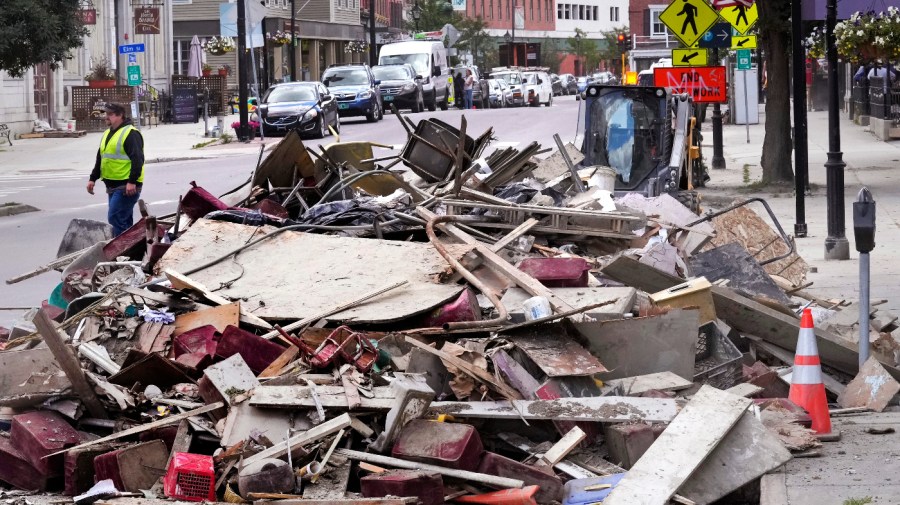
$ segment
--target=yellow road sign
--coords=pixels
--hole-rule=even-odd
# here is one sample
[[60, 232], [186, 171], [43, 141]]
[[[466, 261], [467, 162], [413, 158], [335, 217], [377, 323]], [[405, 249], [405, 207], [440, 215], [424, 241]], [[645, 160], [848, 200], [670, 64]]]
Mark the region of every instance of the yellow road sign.
[[755, 1], [749, 8], [740, 3], [733, 6], [723, 8], [719, 11], [719, 15], [731, 24], [739, 34], [743, 35], [758, 22], [758, 13]]
[[757, 35], [747, 35], [745, 36], [732, 36], [732, 43], [731, 50], [748, 49], [757, 49]]
[[673, 34], [685, 45], [689, 47], [694, 45], [712, 26], [718, 18], [718, 12], [703, 0], [673, 0], [669, 5], [659, 16], [660, 21], [666, 25]]
[[686, 66], [694, 67], [707, 66], [708, 64], [708, 51], [705, 49], [681, 49], [672, 49], [672, 65], [677, 67]]

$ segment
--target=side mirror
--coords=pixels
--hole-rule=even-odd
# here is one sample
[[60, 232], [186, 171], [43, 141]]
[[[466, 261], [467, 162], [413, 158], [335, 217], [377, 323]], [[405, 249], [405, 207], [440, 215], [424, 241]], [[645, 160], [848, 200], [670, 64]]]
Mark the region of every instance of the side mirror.
[[543, 79], [538, 78], [537, 81], [538, 84], [543, 84]]
[[324, 102], [330, 101], [332, 98], [333, 97], [329, 94], [325, 94], [321, 95], [321, 101]]
[[418, 74], [415, 76], [415, 80], [420, 80], [424, 79], [422, 75]]
[[268, 104], [260, 104], [257, 108], [261, 117], [265, 118], [267, 114], [268, 108]]
[[375, 80], [374, 81], [374, 85], [378, 86], [379, 85], [380, 85], [382, 81], [377, 79]]
[[323, 83], [326, 87], [330, 86], [330, 81], [329, 79], [325, 79], [324, 81], [323, 79]]
[[437, 77], [438, 77], [441, 75], [441, 71], [440, 67], [435, 66], [432, 70], [432, 76]]

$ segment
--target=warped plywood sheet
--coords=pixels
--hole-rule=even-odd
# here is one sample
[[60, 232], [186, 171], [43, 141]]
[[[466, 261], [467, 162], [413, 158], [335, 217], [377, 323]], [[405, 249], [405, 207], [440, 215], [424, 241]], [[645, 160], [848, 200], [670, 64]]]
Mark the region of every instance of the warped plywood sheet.
[[[435, 275], [447, 268], [447, 263], [430, 244], [413, 243], [329, 236], [288, 231], [248, 248], [237, 256], [189, 275], [223, 297], [242, 300], [242, 306], [258, 317], [270, 319], [303, 319], [358, 298], [360, 293], [372, 291], [398, 281], [407, 280], [408, 284], [377, 297], [355, 308], [328, 317], [333, 321], [388, 322], [402, 319], [428, 310], [457, 296], [461, 292], [462, 286], [440, 284], [434, 281]], [[276, 229], [269, 227], [256, 227], [201, 219], [175, 241], [157, 267], [160, 272], [166, 269], [187, 272]], [[459, 245], [447, 245], [451, 254], [462, 256], [471, 247]]]

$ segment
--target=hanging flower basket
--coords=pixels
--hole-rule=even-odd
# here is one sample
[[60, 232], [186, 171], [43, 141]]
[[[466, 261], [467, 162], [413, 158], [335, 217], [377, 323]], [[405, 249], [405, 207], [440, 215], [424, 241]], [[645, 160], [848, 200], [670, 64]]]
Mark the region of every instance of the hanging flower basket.
[[219, 56], [223, 55], [236, 49], [234, 41], [231, 37], [221, 37], [213, 36], [203, 44], [203, 49], [209, 54]]
[[273, 33], [266, 32], [266, 38], [269, 43], [273, 45], [287, 45], [293, 42], [293, 35], [289, 32], [279, 30]]
[[368, 42], [361, 40], [354, 40], [347, 43], [345, 47], [345, 52], [350, 53], [362, 53], [368, 51], [369, 46]]
[[826, 57], [825, 32], [824, 27], [820, 27], [813, 28], [813, 30], [809, 36], [803, 40], [803, 44], [807, 51], [809, 58], [818, 59]]

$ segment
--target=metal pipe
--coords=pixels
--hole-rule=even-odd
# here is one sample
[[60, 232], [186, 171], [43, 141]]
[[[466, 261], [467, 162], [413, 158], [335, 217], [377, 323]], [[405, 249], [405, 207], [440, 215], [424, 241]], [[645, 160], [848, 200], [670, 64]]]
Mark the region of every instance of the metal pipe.
[[509, 317], [507, 310], [493, 291], [476, 276], [469, 271], [449, 253], [444, 245], [436, 235], [434, 228], [435, 224], [464, 221], [466, 216], [455, 216], [445, 215], [435, 217], [429, 220], [426, 225], [426, 233], [431, 243], [439, 253], [452, 267], [456, 271], [490, 300], [498, 312], [498, 317], [493, 319], [477, 321], [449, 322], [443, 325], [444, 330], [451, 330], [469, 328], [484, 328], [507, 324]]
[[860, 253], [859, 258], [860, 293], [859, 308], [859, 326], [858, 361], [860, 370], [869, 357], [869, 341], [870, 325], [869, 321], [870, 301], [870, 253]]
[[808, 142], [805, 73], [805, 52], [802, 41], [803, 36], [802, 25], [802, 0], [792, 0], [792, 61], [793, 95], [793, 110], [794, 124], [793, 128], [794, 150], [795, 200], [795, 214], [794, 235], [801, 238], [806, 237], [808, 233], [807, 224], [805, 220], [805, 197], [808, 175]]

